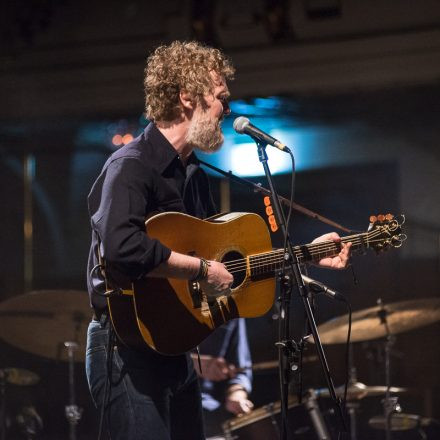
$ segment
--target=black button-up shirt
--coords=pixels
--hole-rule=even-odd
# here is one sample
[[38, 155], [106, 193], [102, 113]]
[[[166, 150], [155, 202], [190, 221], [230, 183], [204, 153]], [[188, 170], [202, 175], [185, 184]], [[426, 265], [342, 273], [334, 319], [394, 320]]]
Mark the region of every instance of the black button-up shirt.
[[211, 195], [207, 176], [201, 168], [194, 152], [184, 167], [176, 151], [154, 124], [150, 122], [143, 134], [110, 156], [94, 184], [88, 197], [88, 206], [92, 231], [92, 240], [89, 257], [87, 282], [92, 306], [102, 310], [106, 305], [106, 299], [98, 294], [106, 290], [99, 270], [92, 270], [98, 263], [98, 243], [100, 242], [101, 254], [109, 268], [114, 268], [130, 280], [138, 279], [169, 258], [171, 251], [157, 240], [149, 238], [145, 232], [145, 220], [153, 214], [166, 211], [174, 211], [181, 212], [201, 218], [205, 218], [215, 214], [215, 207]]

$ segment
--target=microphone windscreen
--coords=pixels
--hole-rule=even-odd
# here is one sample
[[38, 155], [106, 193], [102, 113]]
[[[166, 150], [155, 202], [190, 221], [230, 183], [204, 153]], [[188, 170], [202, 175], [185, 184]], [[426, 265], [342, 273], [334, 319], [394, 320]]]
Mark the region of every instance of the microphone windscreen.
[[250, 122], [249, 119], [243, 116], [242, 116], [235, 118], [233, 125], [234, 130], [239, 133], [243, 133], [245, 128], [249, 123]]

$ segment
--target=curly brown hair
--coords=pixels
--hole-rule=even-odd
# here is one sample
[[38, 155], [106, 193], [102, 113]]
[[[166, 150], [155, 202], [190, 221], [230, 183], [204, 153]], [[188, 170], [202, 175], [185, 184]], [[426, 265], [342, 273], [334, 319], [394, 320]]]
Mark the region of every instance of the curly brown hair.
[[179, 96], [181, 90], [188, 92], [197, 102], [201, 102], [201, 98], [206, 94], [213, 93], [214, 85], [209, 72], [213, 71], [229, 80], [233, 79], [235, 69], [230, 61], [220, 50], [205, 46], [198, 42], [193, 41], [189, 42], [174, 41], [169, 45], [163, 45], [157, 48], [148, 58], [144, 73], [145, 108], [147, 119], [154, 121], [172, 121], [180, 115], [181, 110]]

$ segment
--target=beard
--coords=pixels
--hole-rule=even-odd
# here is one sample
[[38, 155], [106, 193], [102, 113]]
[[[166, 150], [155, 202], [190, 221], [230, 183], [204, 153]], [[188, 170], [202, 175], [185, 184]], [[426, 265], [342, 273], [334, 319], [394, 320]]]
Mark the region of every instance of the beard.
[[202, 111], [194, 113], [194, 117], [190, 124], [188, 132], [186, 136], [186, 143], [192, 147], [206, 153], [212, 153], [218, 151], [223, 143], [224, 137], [221, 128], [221, 121], [210, 116], [207, 111]]

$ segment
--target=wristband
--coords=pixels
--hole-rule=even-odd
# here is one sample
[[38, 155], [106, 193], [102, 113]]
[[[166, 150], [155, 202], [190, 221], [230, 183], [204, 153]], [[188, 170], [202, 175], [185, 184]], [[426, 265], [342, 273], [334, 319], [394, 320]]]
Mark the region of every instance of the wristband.
[[206, 278], [207, 277], [210, 264], [206, 259], [202, 258], [200, 258], [200, 265], [199, 270], [196, 276], [189, 281], [196, 281], [194, 282], [200, 281]]

